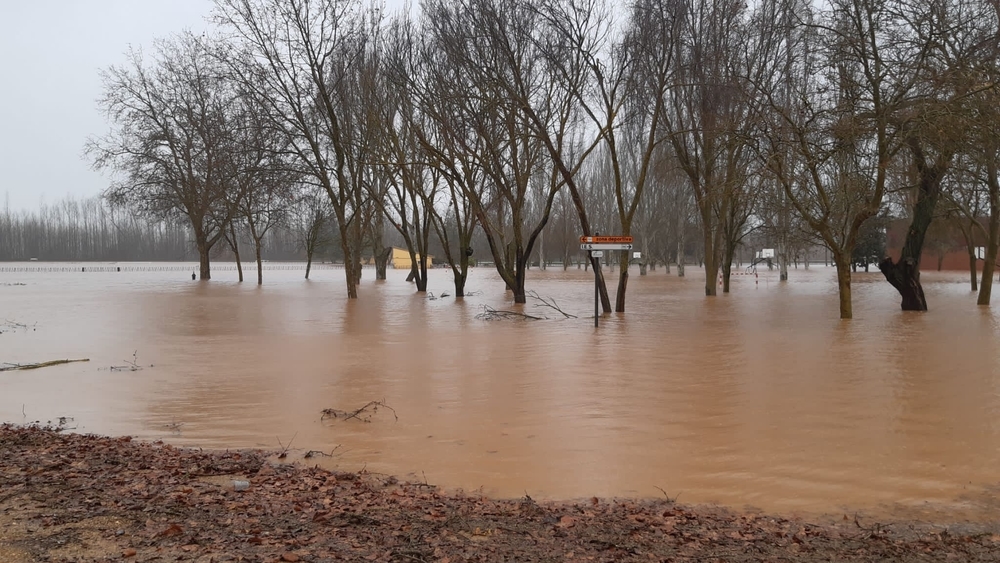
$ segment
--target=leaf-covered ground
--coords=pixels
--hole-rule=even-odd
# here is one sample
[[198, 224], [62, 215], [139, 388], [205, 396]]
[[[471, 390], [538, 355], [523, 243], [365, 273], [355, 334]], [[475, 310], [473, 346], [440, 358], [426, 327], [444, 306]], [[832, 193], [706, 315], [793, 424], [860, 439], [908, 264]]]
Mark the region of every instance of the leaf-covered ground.
[[[445, 562], [490, 561], [1000, 561], [1000, 537], [988, 531], [908, 523], [815, 525], [771, 516], [734, 513], [720, 509], [688, 507], [664, 500], [608, 500], [596, 498], [576, 503], [507, 500], [443, 493], [429, 485], [402, 483], [391, 477], [334, 472], [300, 465], [271, 464], [263, 451], [205, 452], [115, 438], [62, 433], [44, 428], [0, 425], [0, 562], [181, 561], [304, 561]], [[245, 479], [251, 483], [246, 491], [234, 491], [233, 479]]]

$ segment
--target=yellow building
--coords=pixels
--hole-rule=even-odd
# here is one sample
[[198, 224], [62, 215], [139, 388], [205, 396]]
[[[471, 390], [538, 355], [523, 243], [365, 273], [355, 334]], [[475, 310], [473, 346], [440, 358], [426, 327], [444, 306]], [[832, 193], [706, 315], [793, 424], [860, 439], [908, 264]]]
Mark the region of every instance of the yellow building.
[[[392, 252], [390, 256], [389, 263], [394, 269], [401, 269], [410, 270], [412, 266], [408, 250], [403, 248], [393, 247]], [[429, 269], [433, 267], [433, 256], [429, 255], [427, 257], [427, 268]], [[416, 259], [420, 261], [420, 255], [416, 253]]]

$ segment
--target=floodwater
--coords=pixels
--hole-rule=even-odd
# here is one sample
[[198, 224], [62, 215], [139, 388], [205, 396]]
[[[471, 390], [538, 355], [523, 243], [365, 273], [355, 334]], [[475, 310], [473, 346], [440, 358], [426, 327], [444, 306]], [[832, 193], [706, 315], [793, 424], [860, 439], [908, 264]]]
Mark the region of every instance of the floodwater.
[[[568, 499], [593, 496], [680, 496], [680, 501], [793, 513], [888, 512], [995, 519], [1000, 512], [1000, 310], [976, 306], [964, 273], [924, 274], [930, 313], [902, 313], [892, 289], [876, 273], [855, 275], [855, 320], [839, 321], [833, 268], [793, 269], [790, 283], [778, 283], [775, 271], [734, 278], [732, 295], [704, 298], [702, 272], [691, 268], [683, 279], [662, 272], [630, 277], [627, 315], [606, 317], [593, 328], [593, 277], [582, 270], [529, 271], [528, 286], [581, 318], [565, 319], [554, 310], [528, 305], [524, 312], [549, 317], [538, 321], [487, 321], [476, 318], [484, 305], [510, 309], [496, 272], [482, 268], [472, 271], [468, 289], [481, 292], [462, 301], [416, 295], [400, 271], [379, 283], [367, 269], [358, 301], [346, 300], [342, 269], [319, 269], [305, 282], [302, 270], [265, 271], [265, 286], [235, 282], [235, 272], [217, 272], [211, 283], [191, 282], [189, 271], [0, 273], [0, 319], [29, 325], [0, 333], [0, 362], [30, 363], [65, 358], [89, 358], [91, 362], [0, 373], [0, 420], [15, 423], [71, 417], [75, 431], [139, 437], [204, 448], [290, 447], [289, 458], [300, 459], [310, 449], [335, 454], [307, 460], [348, 471], [364, 469], [497, 496]], [[373, 413], [370, 421], [320, 420], [323, 408], [353, 410], [376, 399], [394, 408]], [[451, 293], [449, 270], [434, 270], [428, 287], [434, 294]], [[115, 371], [134, 357], [140, 371]]]

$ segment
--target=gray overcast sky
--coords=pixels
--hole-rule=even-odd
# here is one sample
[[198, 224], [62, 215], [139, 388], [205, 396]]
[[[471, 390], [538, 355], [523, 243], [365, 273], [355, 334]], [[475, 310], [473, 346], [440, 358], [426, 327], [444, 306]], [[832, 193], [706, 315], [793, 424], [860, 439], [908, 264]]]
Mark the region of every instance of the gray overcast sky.
[[[153, 39], [186, 29], [201, 31], [208, 27], [206, 20], [214, 6], [212, 0], [0, 0], [0, 209], [8, 197], [11, 210], [36, 209], [42, 200], [51, 203], [70, 195], [78, 199], [99, 194], [106, 187], [107, 177], [93, 170], [82, 154], [87, 136], [105, 134], [109, 125], [96, 107], [101, 91], [98, 70], [124, 62], [124, 54], [129, 45], [150, 49]], [[404, 3], [400, 0], [387, 0], [388, 9], [398, 8]]]
[[96, 195], [106, 186], [107, 178], [93, 170], [81, 154], [88, 135], [101, 135], [109, 129], [95, 102], [102, 92], [98, 70], [124, 61], [124, 53], [129, 45], [148, 48], [153, 39], [187, 28], [197, 31], [207, 28], [206, 19], [214, 4], [209, 0], [0, 0], [0, 199], [7, 195], [12, 210], [36, 208], [43, 197], [49, 203], [70, 195], [79, 198]]

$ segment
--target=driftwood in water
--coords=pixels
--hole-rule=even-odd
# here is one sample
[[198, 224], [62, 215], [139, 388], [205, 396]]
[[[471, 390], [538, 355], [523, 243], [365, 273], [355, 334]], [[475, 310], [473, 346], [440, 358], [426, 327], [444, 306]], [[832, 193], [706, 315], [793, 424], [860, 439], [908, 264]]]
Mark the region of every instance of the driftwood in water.
[[378, 408], [382, 407], [392, 412], [398, 422], [398, 416], [393, 408], [385, 404], [385, 401], [371, 401], [360, 408], [353, 411], [346, 411], [330, 408], [321, 410], [321, 420], [328, 418], [336, 418], [344, 420], [355, 419], [361, 420], [365, 422], [371, 422], [371, 413], [378, 413]]
[[76, 362], [89, 362], [89, 359], [85, 358], [86, 359], [70, 359], [54, 360], [45, 362], [28, 364], [20, 364], [6, 363], [0, 366], [0, 371], [5, 371], [26, 370], [35, 369]]

